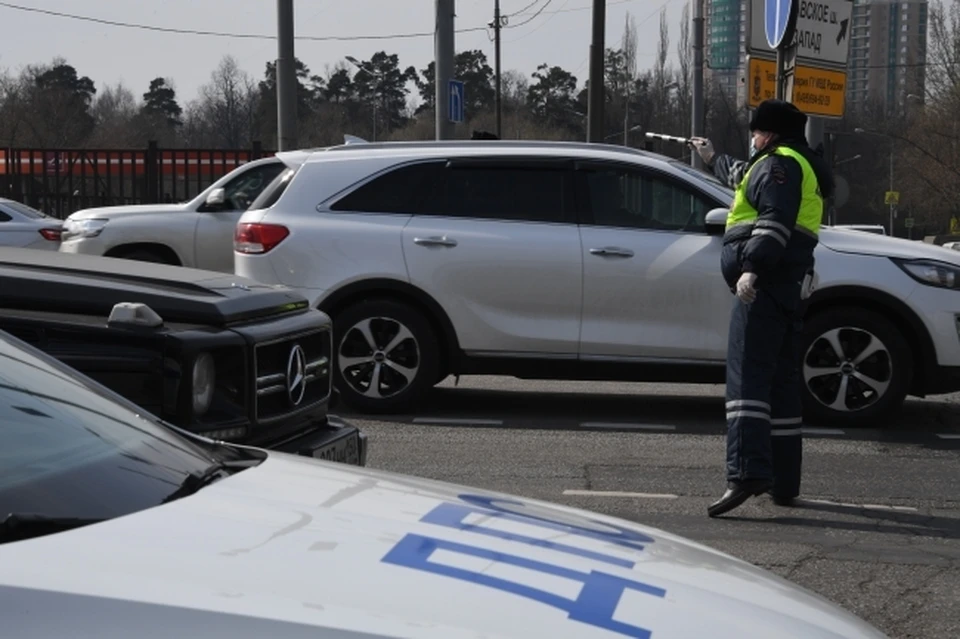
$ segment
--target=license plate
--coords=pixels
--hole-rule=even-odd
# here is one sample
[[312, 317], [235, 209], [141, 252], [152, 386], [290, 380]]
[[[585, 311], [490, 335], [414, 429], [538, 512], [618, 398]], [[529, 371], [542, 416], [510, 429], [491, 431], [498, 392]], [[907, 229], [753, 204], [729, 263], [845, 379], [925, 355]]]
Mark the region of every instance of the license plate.
[[315, 450], [311, 453], [313, 458], [355, 465], [359, 465], [360, 461], [359, 444], [359, 434], [353, 433], [348, 436], [341, 438], [333, 442]]

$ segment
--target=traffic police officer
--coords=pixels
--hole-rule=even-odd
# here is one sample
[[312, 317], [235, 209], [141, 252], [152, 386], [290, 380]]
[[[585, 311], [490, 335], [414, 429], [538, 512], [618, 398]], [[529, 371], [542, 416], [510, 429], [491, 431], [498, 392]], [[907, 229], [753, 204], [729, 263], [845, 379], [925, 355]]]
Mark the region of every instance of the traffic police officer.
[[694, 138], [691, 142], [718, 178], [735, 188], [735, 198], [727, 220], [721, 259], [722, 276], [738, 300], [732, 312], [729, 332], [726, 386], [727, 448], [726, 470], [728, 486], [722, 497], [707, 508], [711, 518], [736, 508], [752, 496], [770, 492], [777, 505], [790, 505], [799, 494], [802, 462], [800, 354], [798, 350], [803, 298], [809, 295], [824, 199], [831, 196], [835, 186], [829, 166], [809, 148], [805, 135], [806, 115], [790, 103], [769, 99], [759, 105], [750, 123], [752, 153], [748, 162], [715, 153], [708, 139]]

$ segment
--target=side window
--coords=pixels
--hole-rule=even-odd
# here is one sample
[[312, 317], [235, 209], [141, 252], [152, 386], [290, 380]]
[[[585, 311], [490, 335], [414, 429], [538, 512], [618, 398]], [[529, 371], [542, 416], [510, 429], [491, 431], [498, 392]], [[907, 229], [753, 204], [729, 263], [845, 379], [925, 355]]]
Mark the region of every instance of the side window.
[[282, 162], [274, 162], [253, 168], [236, 177], [224, 186], [226, 207], [229, 210], [245, 211], [261, 193], [286, 167]]
[[708, 200], [679, 184], [656, 174], [618, 167], [586, 169], [582, 171], [584, 178], [582, 182], [586, 190], [585, 198], [588, 203], [593, 224], [603, 226], [697, 232], [704, 231], [706, 214], [712, 207]]
[[448, 165], [445, 160], [403, 166], [383, 174], [338, 200], [330, 210], [375, 213], [394, 213], [518, 221], [563, 222], [571, 191], [569, 173], [562, 169], [543, 168], [534, 166]]
[[571, 208], [569, 203], [571, 191], [570, 173], [562, 168], [517, 165], [511, 166], [469, 165], [455, 166], [445, 169], [441, 188], [436, 190], [424, 205], [423, 214], [467, 218], [560, 223], [565, 221], [565, 211]]
[[250, 205], [247, 210], [258, 210], [270, 208], [277, 202], [292, 180], [298, 169], [286, 169], [275, 178], [260, 194]]
[[678, 183], [657, 176], [651, 178], [653, 207], [652, 217], [664, 228], [674, 230], [680, 230], [692, 232], [701, 232], [705, 230], [705, 216], [713, 207], [709, 201]]
[[12, 217], [4, 211], [0, 209], [0, 223], [11, 221]]
[[406, 165], [389, 171], [379, 176], [340, 199], [331, 206], [331, 210], [357, 212], [414, 214], [420, 211], [422, 204], [429, 194], [436, 189], [441, 175], [444, 170], [445, 162], [428, 162]]

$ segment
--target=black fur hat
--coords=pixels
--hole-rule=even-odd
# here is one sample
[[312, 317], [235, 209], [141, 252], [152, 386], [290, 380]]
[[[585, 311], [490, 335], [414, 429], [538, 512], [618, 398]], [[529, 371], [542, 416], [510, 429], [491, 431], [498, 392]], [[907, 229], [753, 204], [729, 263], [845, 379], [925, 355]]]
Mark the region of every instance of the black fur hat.
[[750, 131], [763, 131], [777, 134], [783, 137], [804, 137], [807, 116], [794, 105], [785, 101], [773, 99], [768, 99], [758, 105], [749, 124]]

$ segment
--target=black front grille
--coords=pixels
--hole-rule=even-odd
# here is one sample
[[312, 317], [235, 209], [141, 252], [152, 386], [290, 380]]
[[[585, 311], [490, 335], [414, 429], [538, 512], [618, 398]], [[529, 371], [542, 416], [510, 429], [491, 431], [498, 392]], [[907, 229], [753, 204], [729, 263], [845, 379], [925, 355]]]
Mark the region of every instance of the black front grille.
[[330, 356], [331, 350], [331, 334], [324, 330], [255, 346], [256, 378], [256, 419], [261, 423], [278, 420], [290, 414], [302, 411], [321, 402], [329, 396], [331, 380]]

